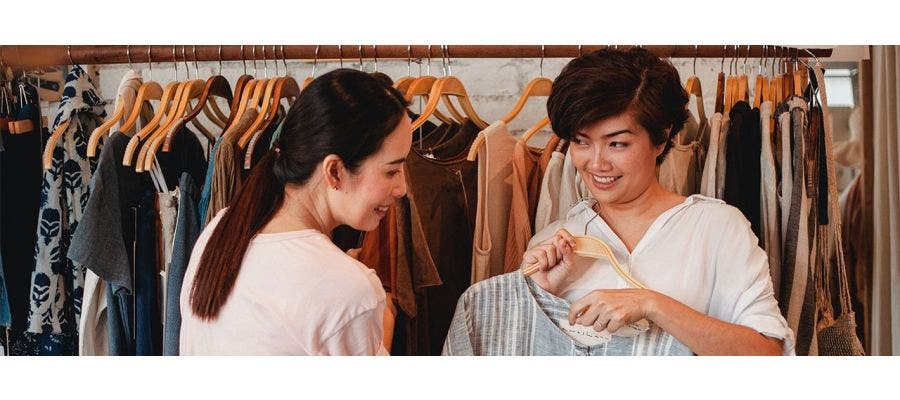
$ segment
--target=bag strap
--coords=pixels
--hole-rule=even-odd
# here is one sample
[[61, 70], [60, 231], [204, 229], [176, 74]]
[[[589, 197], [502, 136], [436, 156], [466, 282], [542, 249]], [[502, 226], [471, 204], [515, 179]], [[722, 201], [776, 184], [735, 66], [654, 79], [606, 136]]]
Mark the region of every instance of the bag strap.
[[[817, 85], [817, 91], [821, 104], [825, 137], [825, 147], [828, 184], [828, 197], [829, 217], [828, 231], [822, 239], [829, 238], [823, 244], [827, 255], [835, 255], [837, 266], [837, 277], [838, 289], [841, 311], [841, 315], [852, 312], [852, 306], [850, 298], [849, 284], [843, 251], [841, 214], [838, 204], [838, 197], [833, 145], [833, 133], [827, 99], [827, 93], [824, 76], [824, 69], [818, 61], [813, 69]], [[828, 259], [824, 259], [823, 261], [827, 267]]]

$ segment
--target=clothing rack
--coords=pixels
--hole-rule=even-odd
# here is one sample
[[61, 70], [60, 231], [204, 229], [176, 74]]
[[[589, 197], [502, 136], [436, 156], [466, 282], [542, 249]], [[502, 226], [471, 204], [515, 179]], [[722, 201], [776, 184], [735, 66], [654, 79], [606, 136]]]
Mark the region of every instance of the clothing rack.
[[769, 45], [654, 45], [648, 46], [618, 45], [344, 45], [327, 45], [88, 45], [0, 45], [0, 65], [33, 67], [74, 64], [112, 64], [158, 62], [168, 62], [174, 59], [191, 61], [312, 60], [366, 59], [371, 60], [384, 59], [403, 60], [444, 57], [448, 59], [459, 58], [571, 58], [607, 47], [626, 49], [633, 47], [642, 47], [662, 57], [685, 58], [777, 58], [831, 57], [832, 48], [820, 48], [808, 49]]

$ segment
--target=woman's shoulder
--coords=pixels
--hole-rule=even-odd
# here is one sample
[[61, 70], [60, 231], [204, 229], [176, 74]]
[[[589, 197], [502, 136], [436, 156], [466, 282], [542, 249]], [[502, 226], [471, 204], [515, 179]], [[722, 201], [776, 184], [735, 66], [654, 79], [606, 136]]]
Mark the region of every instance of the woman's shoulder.
[[704, 222], [703, 226], [710, 227], [724, 228], [731, 226], [745, 224], [749, 225], [750, 222], [738, 208], [731, 205], [722, 200], [697, 194], [687, 197], [684, 201], [685, 206], [682, 214], [689, 220], [696, 222]]

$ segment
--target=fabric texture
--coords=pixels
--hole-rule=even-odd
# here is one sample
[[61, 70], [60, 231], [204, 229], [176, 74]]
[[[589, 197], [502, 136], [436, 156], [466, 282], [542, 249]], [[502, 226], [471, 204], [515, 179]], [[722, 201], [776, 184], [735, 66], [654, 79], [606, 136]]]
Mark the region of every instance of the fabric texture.
[[539, 231], [547, 225], [560, 218], [557, 201], [559, 193], [562, 189], [562, 174], [563, 164], [565, 160], [565, 153], [558, 151], [553, 151], [552, 155], [549, 161], [544, 175], [542, 178], [541, 189], [534, 223], [535, 227], [535, 231]]
[[185, 273], [192, 250], [201, 230], [199, 223], [199, 214], [196, 207], [197, 189], [193, 178], [186, 171], [181, 177], [179, 184], [178, 212], [174, 235], [174, 244], [172, 257], [167, 269], [164, 321], [163, 355], [174, 356], [179, 354], [179, 337], [181, 322], [180, 304], [179, 300]]
[[471, 278], [472, 254], [477, 194], [477, 172], [476, 163], [465, 160], [468, 149], [480, 129], [468, 120], [448, 141], [443, 151], [433, 150], [435, 154], [412, 151], [407, 159], [408, 191], [414, 195], [419, 218], [427, 241], [427, 247], [437, 268], [442, 284], [425, 289], [425, 300], [427, 304], [428, 352], [420, 354], [439, 355], [450, 324], [457, 299], [470, 284]]
[[239, 191], [242, 184], [242, 161], [241, 152], [237, 145], [238, 140], [243, 132], [247, 130], [256, 118], [258, 111], [253, 108], [248, 108], [240, 118], [222, 134], [222, 143], [218, 145], [214, 158], [215, 166], [210, 187], [210, 200], [205, 219], [207, 224], [219, 211], [229, 205], [233, 196]]
[[[121, 126], [124, 121], [129, 118], [130, 114], [134, 109], [137, 94], [143, 82], [143, 78], [140, 72], [130, 68], [123, 76], [118, 88], [114, 109], [118, 108], [119, 102], [122, 101], [124, 113], [121, 119], [112, 126], [110, 132], [121, 132]], [[130, 136], [136, 132], [137, 123], [128, 131], [122, 132]]]
[[212, 180], [215, 173], [215, 160], [218, 149], [224, 139], [224, 135], [217, 138], [213, 144], [209, 153], [208, 165], [197, 207], [201, 220], [201, 226], [205, 226], [206, 221], [206, 217], [211, 199]]
[[38, 103], [37, 88], [27, 83], [21, 82], [15, 87], [13, 100], [18, 107], [13, 118], [17, 120], [30, 120], [34, 130], [17, 134], [2, 132], [5, 151], [0, 158], [0, 236], [0, 254], [10, 310], [11, 324], [9, 354], [14, 355], [27, 355], [23, 342], [30, 306], [31, 272], [34, 261], [34, 248], [37, 241], [37, 231], [41, 201], [43, 174], [41, 162], [42, 152], [46, 138], [46, 129], [41, 129], [41, 108]]
[[780, 210], [778, 206], [777, 189], [777, 183], [778, 179], [775, 165], [774, 152], [771, 133], [773, 128], [771, 123], [774, 110], [772, 101], [761, 102], [760, 109], [761, 145], [760, 162], [760, 209], [761, 219], [760, 230], [761, 234], [760, 243], [768, 255], [770, 271], [774, 287], [779, 289], [781, 278], [781, 237]]
[[74, 354], [77, 343], [76, 339], [81, 309], [84, 279], [84, 266], [70, 261], [67, 255], [72, 234], [76, 230], [89, 196], [89, 184], [95, 162], [89, 161], [86, 156], [87, 141], [90, 134], [106, 115], [103, 101], [97, 94], [91, 77], [77, 64], [67, 75], [62, 98], [52, 126], [52, 132], [65, 121], [71, 121], [53, 150], [51, 169], [45, 171], [41, 197], [41, 211], [32, 277], [28, 332], [36, 334], [49, 333], [57, 337], [43, 336], [50, 341], [42, 344], [42, 338], [35, 337], [32, 347], [36, 354]]
[[606, 343], [588, 346], [572, 339], [559, 325], [559, 321], [567, 320], [570, 303], [547, 292], [517, 271], [491, 278], [474, 285], [466, 291], [459, 300], [449, 334], [443, 350], [443, 355], [456, 356], [585, 356], [692, 355], [691, 350], [655, 325], [646, 332], [633, 337], [614, 336]]
[[730, 111], [730, 123], [726, 149], [726, 173], [724, 193], [724, 201], [740, 209], [751, 223], [752, 228], [757, 237], [761, 237], [760, 230], [760, 153], [761, 149], [760, 136], [760, 121], [758, 109], [751, 109], [749, 104], [744, 101], [738, 101]]
[[382, 343], [382, 336], [385, 294], [375, 273], [337, 248], [326, 235], [314, 230], [306, 230], [256, 235], [247, 250], [232, 292], [215, 320], [205, 322], [194, 315], [189, 303], [190, 293], [200, 260], [209, 238], [225, 211], [223, 211], [203, 230], [192, 252], [181, 290], [180, 303], [182, 322], [180, 334], [180, 355], [368, 355], [385, 354]]
[[[509, 272], [517, 269], [529, 239], [534, 231], [534, 224], [541, 192], [541, 188], [544, 171], [541, 166], [547, 168], [552, 158], [552, 153], [561, 139], [554, 134], [543, 149], [532, 148], [519, 139], [516, 145], [513, 155], [513, 173], [512, 194], [510, 210], [510, 220], [507, 233], [506, 252], [504, 259], [504, 272]], [[561, 193], [568, 193], [570, 187], [567, 182], [576, 180], [568, 175], [564, 166], [562, 178]]]
[[720, 135], [723, 116], [719, 113], [715, 113], [710, 119], [710, 129], [709, 142], [706, 153], [701, 180], [700, 193], [705, 196], [715, 198], [717, 194], [717, 177], [718, 159], [720, 144]]
[[705, 151], [703, 143], [703, 139], [709, 136], [707, 121], [698, 121], [692, 113], [681, 130], [673, 140], [673, 144], [665, 158], [658, 168], [658, 180], [663, 187], [672, 192], [685, 196], [700, 193], [705, 157]]
[[723, 114], [720, 126], [718, 145], [718, 153], [716, 157], [716, 193], [715, 198], [724, 199], [724, 195], [726, 178], [727, 161], [728, 137], [729, 137], [731, 121], [730, 120], [730, 115], [725, 115]]
[[900, 120], [900, 111], [897, 94], [900, 89], [898, 54], [898, 46], [872, 46], [872, 56], [873, 86], [873, 105], [874, 129], [872, 133], [874, 154], [873, 167], [873, 222], [874, 226], [872, 298], [872, 318], [871, 355], [900, 355], [900, 301], [900, 247], [896, 244], [900, 234], [900, 139], [897, 134], [897, 127]]
[[471, 284], [503, 273], [512, 190], [512, 157], [517, 141], [509, 132], [504, 121], [496, 121], [478, 134], [484, 137], [484, 142], [478, 150], [478, 182], [476, 219], [473, 246]]

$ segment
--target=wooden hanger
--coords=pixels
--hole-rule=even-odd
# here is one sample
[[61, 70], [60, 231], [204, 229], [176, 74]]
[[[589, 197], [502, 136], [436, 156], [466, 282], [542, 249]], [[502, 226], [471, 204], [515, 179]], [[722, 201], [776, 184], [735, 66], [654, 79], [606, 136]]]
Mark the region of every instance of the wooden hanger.
[[[604, 242], [598, 238], [590, 236], [574, 235], [575, 247], [574, 252], [579, 256], [598, 259], [605, 258], [609, 260], [616, 273], [632, 286], [636, 288], [647, 289], [647, 287], [629, 274], [621, 267], [610, 247]], [[539, 270], [536, 265], [532, 265], [523, 269], [524, 276], [530, 276]]]
[[400, 78], [394, 82], [394, 87], [402, 93], [406, 93], [407, 90], [410, 85], [416, 78], [409, 76], [405, 76]]
[[701, 124], [707, 120], [705, 113], [703, 98], [703, 94], [701, 82], [699, 78], [695, 74], [686, 81], [685, 89], [687, 93], [695, 98], [696, 105], [698, 112], [698, 116]]
[[239, 122], [241, 118], [244, 114], [248, 107], [251, 107], [251, 102], [254, 108], [258, 105], [259, 100], [263, 93], [266, 85], [266, 79], [255, 79], [248, 82], [243, 91], [238, 106], [235, 117], [229, 127]]
[[464, 86], [460, 80], [454, 76], [445, 76], [437, 80], [434, 85], [430, 94], [428, 102], [422, 114], [412, 123], [412, 130], [416, 129], [420, 126], [436, 111], [438, 103], [442, 97], [447, 97], [446, 101], [449, 102], [449, 97], [456, 97], [466, 116], [477, 126], [482, 130], [488, 126], [476, 113], [469, 99]]
[[[297, 81], [292, 77], [288, 76], [283, 78], [276, 84], [273, 99], [279, 104], [282, 99], [287, 99], [289, 109], [291, 107], [299, 96], [301, 89]], [[261, 131], [265, 131], [275, 120], [277, 114], [271, 113], [268, 116], [259, 129]]]
[[182, 95], [175, 109], [172, 118], [167, 119], [165, 123], [146, 141], [139, 154], [139, 160], [143, 160], [143, 169], [139, 163], [137, 164], [138, 172], [148, 171], [152, 168], [152, 164], [156, 153], [169, 132], [183, 125], [178, 123], [183, 121], [183, 117], [188, 108], [190, 101], [199, 98], [205, 85], [205, 81], [197, 79], [184, 82], [182, 89]]
[[[181, 99], [186, 82], [180, 81], [176, 83], [175, 92], [172, 99], [168, 104], [164, 114], [164, 118], [155, 126], [144, 134], [137, 150], [137, 157], [134, 163], [136, 172], [144, 172], [144, 163], [143, 161], [146, 156], [150, 143], [160, 130], [165, 128], [177, 118], [176, 111]], [[139, 134], [144, 133], [144, 129]], [[134, 136], [131, 141], [135, 140]]]
[[[184, 123], [194, 121], [201, 111], [205, 113], [209, 119], [215, 122], [215, 119], [220, 119], [223, 124], [219, 127], [224, 127], [225, 122], [229, 117], [222, 115], [221, 117], [217, 116], [214, 118], [208, 114], [207, 103], [211, 104], [216, 110], [218, 107], [212, 96], [223, 98], [227, 100], [230, 105], [233, 100], [230, 84], [227, 79], [220, 75], [216, 75], [207, 79], [201, 93], [196, 106], [191, 110], [187, 114], [184, 118]], [[172, 140], [174, 136], [174, 132], [167, 132], [162, 148], [163, 152], [169, 152]], [[216, 138], [204, 133], [212, 142]], [[198, 127], [199, 130], [204, 131]]]
[[49, 137], [45, 146], [42, 158], [43, 167], [46, 171], [53, 167], [53, 153], [57, 143], [68, 128], [70, 124], [71, 118], [70, 118], [60, 123], [60, 124]]
[[749, 80], [747, 74], [741, 74], [738, 78], [738, 90], [735, 103], [738, 101], [743, 101], [747, 102], [749, 99], [748, 92]]
[[181, 120], [184, 110], [178, 110], [181, 105], [188, 86], [192, 81], [182, 81], [176, 90], [175, 97], [166, 115], [166, 119], [159, 124], [147, 137], [141, 145], [138, 155], [137, 162], [134, 164], [136, 172], [140, 172], [149, 171], [150, 169], [146, 167], [146, 161], [147, 155], [153, 146], [153, 142], [161, 137], [165, 138], [165, 135], [171, 127]]
[[520, 141], [527, 143], [534, 135], [545, 127], [549, 125], [550, 122], [549, 117], [545, 117], [540, 120], [521, 136]]
[[769, 90], [770, 86], [767, 77], [759, 73], [756, 77], [753, 106], [755, 108], [759, 108], [762, 102], [768, 101], [769, 97]]
[[799, 66], [792, 74], [793, 86], [793, 94], [796, 96], [801, 97], [804, 95], [805, 89], [808, 83], [808, 73], [806, 69]]
[[133, 128], [140, 116], [140, 112], [143, 105], [151, 100], [156, 100], [161, 101], [163, 96], [164, 91], [162, 87], [159, 83], [152, 81], [145, 81], [138, 90], [133, 107], [127, 118], [120, 128], [120, 131], [127, 132]]
[[726, 80], [725, 87], [724, 113], [726, 116], [729, 113], [732, 105], [735, 89], [734, 81], [734, 77], [729, 75]]
[[[405, 98], [410, 103], [415, 96], [422, 96], [426, 98], [426, 101], [430, 101], [429, 97], [434, 85], [438, 78], [428, 75], [415, 78], [410, 82], [406, 92], [405, 93]], [[434, 114], [440, 121], [446, 124], [450, 124], [454, 121], [438, 110], [434, 109]], [[451, 113], [455, 115], [460, 120], [464, 119], [460, 116], [463, 114], [457, 111], [451, 103], [448, 107]]]
[[718, 113], [724, 113], [724, 98], [725, 80], [725, 76], [723, 72], [719, 72], [717, 76], [716, 89], [716, 95], [715, 102], [714, 111]]
[[87, 157], [95, 157], [97, 148], [99, 145], [100, 138], [106, 133], [124, 116], [125, 108], [123, 96], [118, 95], [116, 101], [116, 107], [111, 117], [110, 117], [94, 130], [89, 137], [87, 149]]
[[293, 77], [288, 76], [280, 79], [276, 85], [273, 97], [271, 110], [263, 123], [253, 136], [248, 144], [245, 154], [245, 161], [244, 166], [246, 170], [252, 168], [252, 155], [255, 149], [257, 143], [262, 133], [266, 131], [274, 121], [277, 114], [281, 99], [288, 99], [289, 106], [292, 106], [295, 99], [299, 96], [301, 89]]
[[[124, 157], [122, 162], [124, 166], [132, 166], [133, 157], [139, 143], [152, 133], [166, 114], [170, 107], [173, 99], [180, 86], [180, 82], [172, 82], [167, 84], [161, 95], [159, 104], [152, 119], [137, 133], [131, 137], [126, 147]], [[126, 124], [130, 121], [138, 119], [138, 113], [133, 112]], [[137, 102], [134, 106], [138, 106]]]
[[248, 83], [253, 80], [253, 76], [244, 74], [240, 76], [235, 83], [232, 100], [230, 103], [230, 111], [224, 127], [223, 128], [223, 133], [230, 125], [235, 122], [235, 117], [241, 101], [241, 97]]
[[529, 82], [526, 86], [522, 94], [517, 101], [512, 110], [500, 119], [505, 123], [510, 123], [522, 110], [529, 99], [535, 97], [546, 97], [550, 95], [553, 81], [544, 77], [538, 77]]
[[[511, 111], [500, 120], [506, 124], [510, 123], [522, 110], [529, 99], [535, 97], [544, 97], [549, 96], [552, 88], [552, 80], [544, 77], [538, 77], [528, 83]], [[478, 149], [486, 140], [484, 135], [479, 134], [473, 143], [470, 147], [469, 152], [467, 156], [467, 160], [472, 161], [476, 160]], [[546, 124], [542, 124], [535, 132], [539, 131]], [[549, 122], [549, 118], [545, 119]]]
[[238, 147], [242, 150], [246, 149], [248, 143], [266, 118], [267, 114], [270, 110], [274, 93], [274, 89], [276, 84], [280, 78], [273, 78], [267, 80], [265, 83], [265, 88], [261, 97], [257, 100], [251, 100], [253, 106], [259, 106], [259, 112], [256, 117], [256, 118], [247, 129], [240, 136], [237, 143]]

